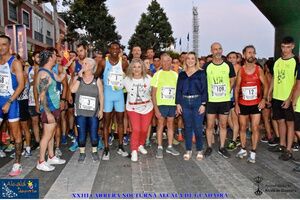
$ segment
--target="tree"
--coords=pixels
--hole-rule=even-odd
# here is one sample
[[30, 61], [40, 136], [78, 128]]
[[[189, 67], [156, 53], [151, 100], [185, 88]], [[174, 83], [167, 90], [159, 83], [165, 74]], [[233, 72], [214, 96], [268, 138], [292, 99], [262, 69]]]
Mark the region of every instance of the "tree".
[[132, 49], [133, 46], [137, 45], [141, 47], [144, 53], [147, 48], [152, 47], [155, 51], [159, 51], [162, 49], [169, 47], [175, 41], [172, 35], [173, 33], [171, 25], [168, 21], [168, 18], [158, 2], [156, 0], [152, 0], [150, 4], [147, 9], [147, 12], [142, 14], [138, 24], [135, 29], [135, 33], [131, 37], [128, 43], [129, 45], [129, 49]]
[[[79, 37], [76, 39], [82, 40], [86, 40], [97, 49], [104, 51], [107, 47], [107, 43], [114, 41], [120, 41], [121, 37], [116, 31], [115, 18], [108, 13], [108, 10], [105, 4], [106, 0], [76, 0], [72, 1], [68, 0], [64, 0], [64, 5], [69, 5], [70, 10], [66, 12], [61, 15], [65, 21], [68, 27], [68, 32], [71, 33], [66, 36], [68, 37], [72, 36]], [[81, 35], [76, 34], [77, 29], [85, 30], [85, 34]]]

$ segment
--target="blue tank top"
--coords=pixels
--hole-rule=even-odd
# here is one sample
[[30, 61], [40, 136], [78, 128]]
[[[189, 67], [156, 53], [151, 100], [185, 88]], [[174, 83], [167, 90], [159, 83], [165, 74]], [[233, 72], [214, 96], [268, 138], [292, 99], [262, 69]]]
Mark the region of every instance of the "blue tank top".
[[[50, 85], [49, 86], [47, 91], [46, 92], [46, 97], [48, 106], [51, 112], [52, 111], [59, 109], [60, 105], [60, 92], [61, 91], [57, 90], [57, 81], [56, 81], [53, 73], [48, 70], [44, 68], [40, 68], [39, 71], [46, 71], [44, 72], [48, 73], [52, 80]], [[44, 112], [44, 108], [41, 104], [40, 111], [43, 112]], [[40, 91], [38, 91], [39, 93], [40, 95]]]
[[118, 92], [123, 93], [123, 90], [122, 90], [124, 86], [123, 85], [124, 73], [122, 67], [122, 60], [120, 59], [118, 63], [115, 65], [111, 65], [111, 62], [110, 64], [109, 59], [106, 59], [105, 68], [103, 75], [104, 89], [105, 91]]
[[[52, 71], [57, 75], [59, 75], [59, 70], [58, 69], [59, 65], [58, 64], [54, 64], [56, 65], [52, 68]], [[57, 88], [60, 92], [62, 87], [61, 85], [63, 85], [59, 82], [57, 82]]]

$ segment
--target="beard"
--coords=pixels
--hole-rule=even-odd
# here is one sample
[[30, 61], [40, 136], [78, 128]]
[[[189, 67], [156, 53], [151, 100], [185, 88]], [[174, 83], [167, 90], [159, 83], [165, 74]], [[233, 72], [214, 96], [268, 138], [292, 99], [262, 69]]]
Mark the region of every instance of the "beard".
[[255, 63], [256, 59], [255, 57], [251, 57], [247, 59], [247, 62], [250, 63]]

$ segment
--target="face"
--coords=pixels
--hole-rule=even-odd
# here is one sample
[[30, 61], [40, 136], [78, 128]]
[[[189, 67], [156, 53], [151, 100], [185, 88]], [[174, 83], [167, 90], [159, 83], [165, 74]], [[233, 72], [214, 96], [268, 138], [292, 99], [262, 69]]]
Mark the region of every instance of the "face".
[[119, 56], [120, 52], [121, 52], [120, 47], [118, 44], [112, 44], [110, 47], [109, 52], [111, 56], [115, 58]]
[[142, 54], [141, 49], [141, 48], [137, 46], [133, 48], [132, 51], [133, 58], [140, 58], [141, 56], [141, 52]]
[[150, 66], [150, 60], [149, 59], [145, 59], [144, 62], [145, 65], [148, 70]]
[[123, 54], [122, 59], [127, 62], [128, 60], [126, 55], [124, 55]]
[[32, 58], [34, 62], [34, 64], [39, 65], [40, 64], [40, 60], [39, 56], [40, 54], [39, 53], [37, 54], [33, 57]]
[[4, 38], [0, 38], [0, 56], [2, 56], [9, 53], [10, 48], [10, 44], [8, 40], [9, 39]]
[[77, 48], [77, 54], [79, 59], [82, 60], [86, 58], [87, 53], [86, 48], [85, 50], [83, 46], [81, 46]]
[[184, 62], [186, 58], [187, 54], [181, 54], [179, 60], [180, 58], [180, 62], [183, 63], [184, 63]]
[[196, 64], [196, 59], [195, 55], [192, 54], [188, 54], [186, 59], [186, 63], [188, 67], [194, 67]]
[[161, 63], [160, 65], [160, 59], [159, 58], [155, 58], [153, 61], [153, 64], [155, 67], [156, 68], [160, 67]]
[[95, 58], [94, 59], [96, 63], [99, 63], [103, 58], [102, 54], [96, 54]]
[[171, 64], [172, 64], [172, 60], [171, 57], [167, 56], [163, 56], [161, 59], [161, 64], [163, 69], [166, 70], [170, 70]]
[[146, 57], [149, 59], [153, 59], [154, 55], [154, 53], [153, 49], [148, 49], [146, 53]]
[[57, 63], [57, 64], [61, 64], [62, 60], [62, 57], [61, 56], [57, 56], [57, 61], [56, 59]]
[[83, 71], [86, 71], [93, 70], [93, 67], [91, 63], [88, 63], [90, 62], [86, 59], [84, 59], [83, 61], [82, 68], [83, 66]]
[[143, 75], [142, 74], [142, 65], [140, 63], [136, 62], [137, 63], [134, 63], [132, 70], [134, 78], [135, 77]]
[[54, 67], [57, 62], [57, 55], [55, 51], [54, 51], [52, 55], [49, 59], [49, 63], [50, 62], [52, 67]]
[[255, 63], [256, 61], [256, 56], [255, 58], [256, 54], [255, 49], [251, 48], [247, 48], [244, 54], [244, 56], [245, 60], [249, 63]]
[[176, 66], [180, 66], [180, 61], [177, 59], [173, 59], [172, 62], [173, 65]]
[[211, 48], [211, 52], [213, 56], [213, 58], [222, 59], [222, 55], [223, 51], [222, 47], [219, 43], [215, 43], [213, 44], [212, 44]]
[[202, 68], [204, 66], [205, 62], [203, 59], [200, 59], [199, 62], [200, 68]]
[[72, 52], [70, 54], [70, 59], [76, 58], [76, 54]]
[[231, 62], [234, 66], [237, 62], [237, 54], [236, 53], [232, 53], [230, 54], [229, 54], [227, 58], [229, 62]]
[[237, 55], [237, 63], [241, 63], [242, 61], [242, 56], [239, 52]]
[[281, 47], [282, 55], [285, 56], [291, 55], [295, 45], [291, 43], [292, 44], [281, 44]]

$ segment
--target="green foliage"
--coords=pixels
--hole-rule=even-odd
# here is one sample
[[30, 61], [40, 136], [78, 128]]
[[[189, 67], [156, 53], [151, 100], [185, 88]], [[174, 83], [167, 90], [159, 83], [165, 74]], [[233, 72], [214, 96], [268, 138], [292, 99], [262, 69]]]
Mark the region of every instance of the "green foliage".
[[168, 21], [166, 14], [163, 9], [160, 5], [156, 0], [152, 0], [150, 5], [148, 7], [146, 13], [142, 13], [141, 18], [137, 26], [136, 27], [135, 32], [131, 37], [129, 41], [129, 49], [132, 49], [133, 46], [137, 45], [141, 47], [143, 52], [145, 52], [147, 48], [152, 47], [155, 51], [159, 51], [170, 46], [175, 41], [172, 35], [173, 33], [171, 25]]
[[[104, 51], [107, 47], [107, 43], [114, 41], [120, 41], [121, 37], [116, 31], [115, 18], [108, 13], [108, 10], [105, 4], [106, 0], [75, 0], [73, 1], [65, 0], [63, 5], [69, 5], [70, 10], [64, 13], [59, 14], [65, 21], [68, 27], [68, 35], [66, 36], [67, 40], [71, 41], [82, 40], [87, 40], [91, 44], [97, 49]], [[76, 29], [83, 29], [86, 33], [81, 35], [76, 32]]]

